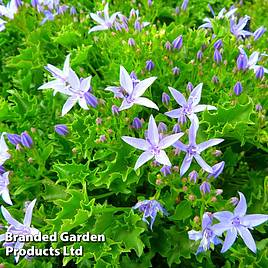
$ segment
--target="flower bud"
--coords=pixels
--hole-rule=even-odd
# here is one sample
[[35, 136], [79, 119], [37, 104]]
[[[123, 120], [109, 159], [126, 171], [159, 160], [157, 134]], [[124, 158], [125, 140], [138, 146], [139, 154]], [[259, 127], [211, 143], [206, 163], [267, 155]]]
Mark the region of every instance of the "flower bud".
[[237, 82], [234, 87], [233, 89], [235, 94], [238, 96], [242, 93], [243, 87], [242, 89], [242, 84], [239, 82]]
[[171, 171], [171, 167], [169, 166], [164, 165], [160, 170], [161, 173], [166, 177], [166, 176], [171, 174], [172, 172]]
[[7, 137], [10, 143], [16, 146], [16, 145], [21, 143], [21, 136], [17, 134], [9, 134], [8, 132]]
[[215, 84], [218, 84], [219, 82], [219, 80], [217, 76], [215, 74], [212, 78], [212, 82]]
[[158, 124], [158, 131], [161, 133], [165, 133], [167, 130], [167, 125], [165, 123], [161, 122]]
[[179, 124], [175, 124], [172, 131], [174, 133], [180, 133], [181, 131], [180, 125]]
[[117, 105], [112, 105], [112, 114], [114, 115], [118, 115], [119, 113], [119, 107], [115, 106]]
[[197, 60], [201, 61], [203, 57], [203, 52], [200, 50], [198, 51], [196, 56]]
[[75, 15], [77, 14], [76, 8], [73, 6], [70, 8], [70, 15], [74, 16]]
[[166, 50], [170, 51], [171, 49], [171, 44], [168, 40], [165, 44], [165, 46]]
[[221, 189], [216, 189], [216, 196], [219, 195], [221, 195], [223, 192], [223, 190]]
[[26, 147], [31, 148], [33, 144], [33, 141], [29, 134], [25, 131], [21, 134], [21, 144]]
[[62, 136], [66, 136], [69, 132], [68, 127], [66, 125], [62, 124], [57, 124], [59, 125], [55, 125], [54, 128], [55, 132], [60, 135]]
[[181, 35], [177, 37], [172, 43], [174, 49], [180, 50], [183, 44], [183, 39], [182, 35]]
[[211, 188], [209, 183], [206, 181], [204, 181], [200, 186], [200, 191], [203, 195], [204, 194], [210, 193]]
[[218, 65], [222, 60], [222, 56], [219, 50], [217, 49], [215, 49], [214, 54], [214, 60]]
[[133, 38], [129, 38], [128, 43], [129, 46], [135, 46], [135, 40]]
[[240, 70], [246, 70], [248, 63], [247, 57], [243, 54], [240, 54], [237, 59], [237, 69]]
[[239, 200], [237, 197], [233, 197], [230, 199], [230, 203], [234, 206], [236, 206], [238, 204]]
[[180, 70], [176, 65], [173, 69], [172, 67], [172, 71], [174, 75], [178, 75], [180, 72]]
[[223, 44], [221, 39], [217, 40], [214, 44], [214, 49], [215, 49], [219, 50], [222, 46], [222, 44]]
[[189, 173], [189, 178], [190, 182], [192, 182], [196, 183], [198, 178], [198, 174], [194, 169], [193, 171]]
[[147, 60], [146, 63], [146, 69], [149, 71], [153, 70], [155, 66], [152, 60]]
[[260, 112], [262, 109], [262, 108], [261, 104], [257, 104], [255, 107], [256, 111]]
[[142, 124], [141, 120], [137, 117], [136, 117], [133, 119], [132, 126], [134, 129], [138, 129], [142, 128]]
[[266, 31], [266, 28], [262, 26], [260, 27], [253, 33], [254, 39], [254, 41], [258, 40]]
[[192, 91], [194, 87], [193, 84], [190, 82], [189, 81], [187, 85], [187, 89], [189, 92], [193, 92]]
[[89, 92], [85, 92], [84, 95], [84, 97], [86, 101], [86, 103], [94, 108], [96, 108], [97, 104], [98, 106], [98, 101], [96, 97], [90, 93]]
[[162, 103], [166, 105], [168, 105], [170, 101], [170, 97], [167, 93], [163, 92], [162, 95]]
[[258, 79], [262, 79], [264, 76], [264, 68], [261, 66], [260, 66], [256, 69], [255, 74], [256, 78]]

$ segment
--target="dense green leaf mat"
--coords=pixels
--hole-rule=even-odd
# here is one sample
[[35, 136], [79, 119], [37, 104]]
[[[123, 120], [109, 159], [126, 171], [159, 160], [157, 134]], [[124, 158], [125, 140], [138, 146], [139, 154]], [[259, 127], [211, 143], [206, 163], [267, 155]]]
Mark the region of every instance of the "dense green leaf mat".
[[[83, 247], [83, 256], [20, 257], [17, 263], [13, 255], [7, 256], [4, 239], [1, 235], [0, 261], [5, 267], [97, 267], [155, 268], [176, 267], [218, 267], [261, 268], [268, 267], [268, 164], [268, 126], [267, 121], [268, 99], [268, 34], [264, 31], [268, 26], [268, 2], [264, 0], [248, 1], [213, 0], [165, 1], [155, 0], [109, 1], [109, 18], [101, 22], [98, 17], [107, 6], [105, 1], [23, 1], [0, 2], [0, 125], [1, 141], [0, 156], [1, 234], [5, 233], [12, 223], [7, 222], [7, 211], [22, 224], [26, 212], [33, 215], [23, 233], [39, 231], [48, 234], [68, 232], [74, 234], [105, 234], [105, 242], [27, 242], [23, 248], [76, 248]], [[196, 87], [202, 88], [200, 104], [211, 105], [213, 109], [202, 109], [194, 115], [192, 97], [196, 98]], [[194, 160], [200, 156], [194, 147], [212, 139], [218, 139], [200, 153], [204, 162]], [[146, 86], [140, 84], [140, 96], [134, 96], [129, 88], [138, 91], [135, 84], [154, 76]], [[184, 96], [190, 109], [176, 111], [177, 118], [171, 118], [169, 112], [182, 106]], [[64, 105], [69, 97], [78, 97], [68, 111], [63, 112]], [[152, 158], [141, 166], [137, 160], [143, 152]], [[257, 223], [246, 218], [245, 214], [260, 214]], [[50, 89], [38, 89], [49, 81], [57, 81]], [[54, 66], [61, 70], [70, 60], [65, 73], [55, 73]], [[235, 212], [225, 217], [226, 222], [221, 220], [221, 211]], [[259, 62], [251, 63], [249, 58], [255, 51]], [[191, 165], [183, 162], [185, 155], [193, 157]], [[219, 225], [223, 222], [226, 228], [218, 235]], [[145, 141], [133, 144], [133, 138], [145, 139]], [[245, 24], [240, 30], [235, 17]], [[163, 141], [168, 136], [180, 143]], [[198, 27], [205, 23], [211, 23], [210, 28]], [[196, 144], [190, 142], [196, 130]], [[80, 93], [70, 93], [77, 85]], [[234, 14], [225, 14], [233, 8], [237, 8]], [[249, 240], [248, 227], [255, 242]], [[208, 3], [216, 13], [214, 17]], [[214, 238], [221, 239], [220, 246]], [[237, 239], [233, 244], [227, 239]], [[225, 7], [226, 13], [218, 14]], [[167, 157], [159, 154], [162, 149]], [[122, 108], [122, 100], [128, 107]], [[159, 130], [153, 128], [155, 121]], [[197, 235], [196, 242], [191, 235]], [[229, 249], [223, 250], [228, 243]]]

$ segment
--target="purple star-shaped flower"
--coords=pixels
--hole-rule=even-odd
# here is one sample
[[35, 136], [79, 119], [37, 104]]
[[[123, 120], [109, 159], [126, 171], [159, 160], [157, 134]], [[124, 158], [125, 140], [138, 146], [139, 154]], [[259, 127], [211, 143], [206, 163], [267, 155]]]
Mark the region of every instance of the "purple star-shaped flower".
[[[217, 16], [216, 15], [210, 4], [208, 4], [208, 6], [214, 18], [218, 20], [221, 19], [225, 18], [229, 18], [234, 15], [234, 14], [237, 10], [237, 8], [234, 8], [230, 9], [226, 14], [226, 9], [224, 8], [221, 9]], [[212, 19], [207, 18], [203, 19], [204, 22], [206, 22], [197, 28], [207, 28], [212, 29], [213, 27], [211, 20]]]
[[[17, 220], [13, 218], [7, 210], [2, 206], [1, 207], [2, 214], [5, 219], [8, 223], [9, 225], [7, 231], [7, 233], [9, 233], [21, 235], [37, 235], [40, 231], [35, 228], [29, 227], [31, 226], [32, 214], [34, 206], [36, 202], [36, 198], [27, 206], [23, 223], [18, 222]], [[21, 242], [17, 241], [18, 242], [4, 242], [3, 246], [5, 247], [9, 246], [14, 248], [19, 249], [23, 248], [25, 242]], [[1, 234], [0, 237], [0, 241], [4, 241], [5, 239], [5, 234]], [[18, 254], [15, 258], [15, 259], [17, 263], [19, 259], [19, 255]]]
[[208, 105], [199, 105], [199, 104], [201, 97], [203, 83], [201, 83], [198, 85], [192, 90], [188, 99], [188, 101], [186, 101], [185, 97], [180, 92], [175, 89], [171, 87], [169, 87], [169, 89], [173, 97], [176, 101], [182, 107], [165, 113], [165, 115], [166, 115], [172, 118], [178, 118], [178, 120], [183, 124], [186, 120], [186, 115], [191, 121], [194, 120], [198, 120], [196, 115], [194, 114], [205, 110], [216, 110], [218, 109], [214, 106]]
[[117, 12], [111, 15], [111, 17], [109, 16], [108, 3], [107, 3], [104, 8], [103, 13], [104, 13], [104, 17], [101, 16], [93, 13], [90, 13], [91, 18], [96, 21], [100, 25], [92, 27], [89, 31], [89, 33], [97, 31], [107, 30], [111, 28], [112, 28], [113, 25], [116, 19], [116, 16], [121, 13], [119, 12]]
[[192, 240], [197, 241], [201, 239], [201, 240], [200, 244], [196, 253], [197, 254], [201, 252], [206, 251], [210, 249], [212, 245], [217, 245], [223, 242], [216, 236], [212, 229], [212, 225], [213, 215], [207, 212], [203, 214], [202, 223], [202, 231], [198, 231], [192, 230], [188, 232], [189, 239]]
[[[168, 215], [167, 211], [163, 208], [159, 202], [155, 200], [143, 200], [145, 201], [140, 201], [132, 208], [135, 209], [139, 209], [139, 211], [144, 213], [143, 216], [142, 220], [148, 224], [149, 225], [150, 225], [151, 231], [158, 211], [159, 212], [160, 212], [167, 216]], [[146, 218], [147, 218], [150, 217], [151, 219], [150, 223], [148, 221]]]
[[181, 165], [180, 172], [180, 176], [183, 176], [188, 170], [189, 169], [193, 159], [194, 158], [197, 162], [203, 169], [209, 173], [213, 173], [213, 169], [206, 163], [200, 155], [203, 151], [210, 147], [214, 146], [224, 141], [223, 139], [211, 139], [207, 141], [203, 142], [199, 144], [196, 144], [196, 136], [198, 128], [198, 121], [193, 120], [189, 129], [189, 144], [187, 145], [184, 144], [180, 141], [176, 141], [178, 142], [174, 143], [174, 147], [178, 148], [182, 151], [186, 152], [186, 155]]
[[247, 36], [251, 36], [252, 34], [252, 33], [244, 29], [250, 19], [249, 15], [239, 19], [238, 23], [237, 24], [234, 18], [230, 19], [230, 30], [232, 34], [238, 38], [242, 36], [244, 39]]
[[113, 87], [109, 86], [104, 90], [112, 91], [115, 95], [115, 97], [123, 98], [123, 101], [119, 109], [120, 111], [131, 108], [134, 104], [142, 105], [143, 106], [156, 109], [157, 110], [159, 110], [156, 104], [147, 98], [143, 97], [142, 96], [147, 89], [149, 87], [150, 87], [157, 78], [158, 77], [151, 77], [140, 81], [136, 79], [131, 77], [123, 66], [120, 66], [120, 87]]
[[153, 158], [159, 163], [164, 165], [171, 166], [170, 160], [164, 150], [175, 143], [184, 133], [179, 133], [166, 136], [162, 138], [162, 136], [159, 132], [155, 121], [153, 116], [151, 114], [149, 121], [148, 129], [146, 139], [135, 138], [126, 136], [122, 137], [123, 141], [136, 148], [144, 151], [140, 156], [137, 161], [135, 165], [134, 170], [136, 170], [140, 167], [145, 163]]
[[220, 236], [223, 232], [227, 231], [221, 252], [223, 253], [227, 251], [233, 244], [237, 238], [238, 233], [245, 243], [248, 248], [256, 254], [256, 245], [254, 240], [249, 230], [247, 229], [253, 229], [253, 227], [257, 226], [263, 223], [268, 220], [268, 215], [260, 214], [252, 214], [246, 215], [247, 205], [245, 197], [243, 193], [239, 192], [240, 199], [233, 213], [228, 211], [217, 212], [213, 214], [214, 218], [219, 219], [220, 223], [214, 225], [213, 230], [215, 234]]

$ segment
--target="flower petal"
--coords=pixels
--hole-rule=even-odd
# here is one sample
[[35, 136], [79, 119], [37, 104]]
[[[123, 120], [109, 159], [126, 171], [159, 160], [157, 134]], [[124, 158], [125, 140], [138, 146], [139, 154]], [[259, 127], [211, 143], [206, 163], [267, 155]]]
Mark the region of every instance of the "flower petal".
[[121, 137], [123, 141], [136, 148], [142, 150], [146, 150], [148, 149], [148, 145], [146, 141], [144, 139], [136, 138], [126, 136], [122, 136], [124, 137]]
[[95, 26], [90, 29], [88, 33], [89, 34], [92, 32], [99, 31], [108, 30], [109, 28], [107, 26], [103, 25], [97, 25], [99, 26]]
[[192, 231], [188, 231], [188, 235], [190, 240], [198, 241], [198, 240], [202, 239], [202, 232], [200, 231], [190, 230]]
[[212, 225], [211, 228], [211, 229], [215, 235], [220, 236], [222, 235], [222, 233], [229, 229], [233, 228], [232, 224], [229, 224], [226, 222], [222, 223], [220, 223]]
[[120, 84], [123, 89], [126, 90], [129, 95], [132, 94], [133, 90], [133, 84], [132, 80], [130, 76], [126, 70], [123, 66], [120, 66]]
[[143, 95], [147, 88], [149, 88], [154, 82], [157, 78], [158, 77], [152, 77], [145, 79], [139, 82], [135, 87], [133, 91], [132, 96], [133, 98], [137, 98]]
[[100, 17], [94, 13], [90, 13], [91, 18], [97, 22], [97, 23], [101, 24], [101, 25], [105, 23], [105, 21]]
[[70, 55], [69, 53], [66, 57], [64, 64], [63, 71], [64, 75], [67, 77], [68, 77], [70, 68]]
[[180, 170], [180, 176], [182, 177], [188, 170], [189, 169], [192, 162], [193, 156], [189, 156], [187, 153], [181, 165]]
[[176, 133], [178, 134], [174, 134], [167, 136], [160, 140], [159, 145], [160, 149], [165, 149], [170, 146], [172, 145], [185, 134], [183, 133]]
[[246, 215], [240, 218], [241, 225], [243, 225], [249, 228], [251, 228], [259, 225], [267, 221], [268, 221], [268, 215], [260, 214], [248, 214], [250, 215]]
[[212, 223], [212, 218], [214, 217], [210, 214], [212, 213], [204, 213], [202, 219], [202, 229], [204, 229], [210, 227]]
[[72, 108], [76, 103], [77, 102], [77, 98], [72, 96], [68, 98], [64, 105], [62, 109], [62, 116], [66, 115]]
[[226, 252], [233, 244], [235, 241], [237, 237], [237, 232], [236, 228], [232, 228], [228, 230], [227, 231], [224, 243], [223, 244], [223, 248], [222, 246], [221, 253], [222, 253]]
[[180, 106], [182, 106], [186, 105], [186, 100], [183, 94], [181, 93], [177, 90], [171, 87], [168, 87], [173, 97]]
[[159, 163], [167, 166], [171, 166], [171, 163], [167, 155], [164, 150], [160, 150], [160, 153], [156, 155], [155, 156], [155, 160]]
[[25, 216], [24, 219], [24, 223], [23, 221], [24, 225], [25, 225], [29, 227], [30, 227], [32, 218], [33, 209], [35, 205], [36, 201], [36, 199], [34, 199], [28, 206], [26, 210]]
[[237, 228], [239, 233], [246, 245], [252, 252], [256, 253], [256, 245], [254, 240], [250, 232], [246, 227], [240, 226]]
[[234, 216], [234, 214], [228, 211], [220, 211], [222, 212], [217, 212], [213, 214], [213, 217], [220, 221], [221, 222], [226, 222], [226, 223], [231, 221], [231, 220]]
[[13, 205], [12, 201], [10, 197], [9, 191], [6, 187], [4, 190], [3, 188], [1, 195], [4, 202], [10, 205]]
[[154, 109], [159, 110], [158, 106], [152, 101], [147, 98], [143, 97], [139, 97], [133, 102], [135, 103], [149, 108], [153, 108]]
[[71, 69], [69, 71], [68, 81], [73, 89], [77, 91], [80, 89], [80, 81], [76, 73]]
[[248, 65], [251, 67], [257, 64], [259, 57], [259, 52], [255, 52], [257, 51], [253, 52], [250, 56], [248, 61]]
[[81, 84], [80, 85], [80, 90], [83, 92], [88, 92], [90, 88], [91, 83], [91, 79], [92, 77], [90, 76], [82, 80]]
[[192, 120], [194, 121], [191, 121], [191, 124], [189, 130], [189, 145], [193, 145], [196, 146], [196, 137], [199, 125], [196, 120]]
[[119, 111], [125, 110], [131, 108], [134, 104], [134, 102], [129, 102], [124, 98], [120, 107], [119, 106]]
[[238, 192], [240, 197], [240, 199], [235, 209], [234, 210], [234, 215], [241, 217], [245, 215], [247, 210], [247, 203], [244, 195], [242, 194], [244, 193]]
[[88, 106], [87, 105], [86, 99], [84, 98], [79, 98], [78, 100], [78, 104], [81, 105], [79, 106], [85, 110], [89, 110]]
[[169, 117], [174, 118], [180, 118], [181, 114], [183, 111], [183, 109], [181, 108], [177, 109], [176, 109], [163, 113]]
[[195, 154], [194, 157], [197, 162], [203, 170], [207, 171], [209, 173], [213, 172], [212, 167], [209, 166], [199, 154]]
[[194, 88], [189, 97], [188, 102], [188, 103], [193, 105], [194, 106], [195, 106], [200, 102], [201, 98], [202, 89], [203, 83], [198, 84], [195, 88]]
[[142, 153], [139, 157], [135, 165], [134, 170], [136, 170], [140, 167], [145, 163], [154, 157], [155, 156], [151, 153], [147, 151], [146, 151]]
[[214, 146], [224, 141], [224, 139], [211, 139], [205, 142], [201, 142], [203, 143], [198, 144], [198, 149], [199, 153], [203, 152], [205, 150], [210, 147]]
[[216, 110], [218, 109], [214, 106], [210, 105], [198, 105], [194, 107], [193, 110], [194, 113], [200, 112], [206, 110]]
[[180, 141], [179, 140], [177, 141], [172, 145], [176, 148], [180, 148], [179, 149], [185, 152], [187, 152], [187, 146]]
[[157, 126], [153, 116], [152, 114], [149, 119], [148, 130], [147, 134], [148, 136], [149, 141], [154, 145], [158, 145], [159, 143], [159, 134]]
[[7, 222], [11, 225], [16, 226], [14, 227], [19, 228], [23, 226], [21, 223], [20, 223], [10, 215], [10, 214], [2, 205], [1, 207], [1, 211], [3, 216]]

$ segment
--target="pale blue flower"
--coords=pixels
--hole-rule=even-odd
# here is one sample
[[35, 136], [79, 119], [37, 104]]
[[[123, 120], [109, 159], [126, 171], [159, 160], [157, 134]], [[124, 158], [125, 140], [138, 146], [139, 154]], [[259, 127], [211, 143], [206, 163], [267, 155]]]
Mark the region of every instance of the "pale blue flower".
[[194, 114], [205, 110], [216, 110], [218, 109], [214, 106], [208, 105], [200, 105], [199, 103], [201, 99], [201, 96], [203, 83], [200, 83], [193, 89], [187, 101], [186, 100], [182, 93], [171, 87], [169, 87], [169, 89], [173, 97], [176, 101], [176, 102], [182, 107], [165, 113], [165, 115], [166, 115], [172, 118], [177, 118], [180, 120], [183, 118], [188, 117], [191, 121], [193, 120], [197, 120], [198, 122], [197, 116]]
[[196, 241], [201, 240], [200, 244], [196, 253], [197, 255], [201, 252], [209, 250], [212, 246], [213, 245], [217, 245], [223, 242], [216, 236], [212, 229], [212, 225], [213, 215], [207, 212], [203, 214], [202, 223], [202, 231], [198, 231], [192, 230], [188, 232], [189, 239], [192, 240]]
[[161, 139], [161, 135], [158, 130], [156, 123], [152, 114], [149, 119], [148, 130], [146, 134], [146, 139], [135, 138], [126, 136], [122, 137], [123, 141], [136, 148], [144, 151], [140, 156], [137, 161], [135, 165], [134, 170], [136, 170], [140, 167], [145, 163], [153, 158], [158, 162], [163, 165], [171, 166], [171, 163], [167, 155], [164, 150], [175, 143], [184, 133], [179, 133], [170, 135], [165, 137]]
[[123, 66], [120, 66], [120, 87], [114, 87], [110, 86], [105, 89], [114, 93], [116, 97], [123, 98], [123, 101], [119, 109], [120, 111], [131, 108], [134, 104], [142, 105], [143, 106], [156, 109], [157, 110], [159, 110], [156, 104], [147, 98], [143, 97], [142, 96], [147, 89], [149, 87], [150, 87], [157, 78], [158, 77], [151, 77], [137, 82], [136, 79], [132, 79], [131, 77]]
[[[36, 235], [40, 233], [38, 229], [31, 227], [32, 214], [34, 206], [36, 202], [36, 199], [30, 203], [26, 209], [25, 215], [23, 223], [18, 222], [17, 220], [13, 218], [7, 210], [2, 206], [1, 207], [2, 214], [5, 219], [8, 223], [9, 225], [6, 232], [19, 235]], [[3, 245], [5, 247], [9, 246], [18, 249], [24, 248], [23, 247], [25, 243], [17, 241], [18, 242], [4, 242]], [[0, 237], [0, 241], [5, 241], [5, 234], [1, 234]], [[17, 263], [19, 259], [19, 255], [18, 254], [15, 258], [15, 259]]]
[[228, 211], [223, 211], [214, 213], [213, 216], [221, 222], [216, 224], [212, 228], [215, 234], [220, 236], [224, 232], [226, 231], [225, 240], [221, 252], [223, 253], [227, 251], [233, 244], [237, 238], [238, 234], [239, 234], [247, 246], [252, 252], [256, 253], [256, 245], [254, 240], [249, 230], [256, 226], [260, 225], [268, 220], [268, 215], [260, 214], [252, 214], [246, 215], [247, 207], [247, 203], [245, 197], [243, 193], [239, 192], [240, 200], [235, 208], [233, 213]]
[[120, 12], [117, 12], [111, 15], [111, 17], [109, 16], [108, 3], [107, 3], [104, 8], [103, 13], [104, 13], [104, 17], [101, 16], [93, 13], [90, 13], [91, 18], [96, 21], [100, 25], [92, 27], [89, 31], [89, 33], [97, 31], [107, 30], [111, 28], [112, 28], [113, 25], [115, 21], [118, 14], [120, 14]]
[[193, 159], [195, 159], [198, 164], [206, 171], [209, 173], [213, 173], [213, 169], [207, 164], [201, 156], [200, 154], [205, 150], [210, 147], [214, 146], [224, 141], [223, 139], [211, 139], [207, 141], [203, 142], [199, 144], [196, 144], [196, 136], [198, 129], [199, 126], [198, 121], [193, 120], [189, 129], [189, 144], [187, 145], [183, 144], [180, 140], [174, 143], [174, 147], [178, 148], [186, 153], [186, 155], [180, 168], [180, 176], [183, 176], [188, 170], [189, 169]]
[[[143, 200], [145, 201], [140, 201], [132, 208], [135, 209], [139, 209], [139, 211], [144, 213], [143, 216], [142, 220], [148, 224], [149, 226], [150, 224], [151, 231], [157, 214], [159, 212], [167, 216], [168, 214], [158, 201], [154, 200]], [[147, 219], [149, 217], [151, 218], [150, 223], [149, 223]]]

